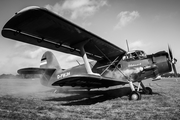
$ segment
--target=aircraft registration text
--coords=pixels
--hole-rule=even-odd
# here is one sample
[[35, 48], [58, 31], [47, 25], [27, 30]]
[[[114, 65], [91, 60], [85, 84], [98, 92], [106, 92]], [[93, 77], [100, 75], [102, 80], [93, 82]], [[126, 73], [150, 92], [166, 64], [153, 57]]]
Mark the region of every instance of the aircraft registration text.
[[129, 64], [128, 67], [134, 67], [141, 66], [141, 63], [136, 63], [138, 64]]
[[70, 72], [65, 72], [67, 73], [63, 73], [59, 75], [57, 75], [57, 78], [58, 80], [68, 76], [70, 75]]

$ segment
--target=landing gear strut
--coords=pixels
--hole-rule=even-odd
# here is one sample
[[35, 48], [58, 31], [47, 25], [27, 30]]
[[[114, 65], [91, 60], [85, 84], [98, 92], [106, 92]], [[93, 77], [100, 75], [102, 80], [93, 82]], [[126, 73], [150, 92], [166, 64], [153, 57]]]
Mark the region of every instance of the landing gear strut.
[[129, 84], [132, 91], [129, 96], [129, 100], [140, 100], [141, 98], [141, 93], [140, 95], [139, 91], [136, 91], [132, 82], [131, 80], [129, 83]]
[[143, 93], [148, 94], [152, 94], [152, 89], [149, 87], [145, 87], [142, 82], [139, 82], [138, 87], [136, 90], [135, 87], [133, 84], [132, 80], [128, 77], [119, 69], [117, 70], [120, 70], [118, 71], [122, 73], [129, 83], [131, 90], [132, 91], [129, 96], [129, 100], [140, 100], [141, 99], [141, 95], [139, 91], [140, 89], [140, 85], [142, 87]]
[[139, 82], [138, 87], [136, 85], [136, 90], [135, 87], [131, 81], [130, 80], [129, 84], [132, 91], [129, 96], [129, 100], [140, 100], [141, 98], [140, 89], [140, 85], [142, 88], [142, 92], [143, 94], [152, 95], [152, 93], [153, 93], [151, 88], [149, 87], [145, 87], [142, 82]]
[[143, 83], [141, 82], [140, 82], [138, 86], [139, 88], [139, 85], [142, 87], [142, 92], [143, 94], [152, 95], [152, 89], [149, 87], [145, 87]]

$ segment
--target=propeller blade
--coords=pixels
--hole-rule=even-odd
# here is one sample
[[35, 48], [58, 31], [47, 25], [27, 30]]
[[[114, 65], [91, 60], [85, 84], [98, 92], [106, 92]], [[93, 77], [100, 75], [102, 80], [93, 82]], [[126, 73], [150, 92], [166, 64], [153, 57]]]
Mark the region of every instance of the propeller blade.
[[168, 46], [168, 47], [170, 59], [172, 62], [173, 56], [172, 51], [169, 45]]
[[175, 64], [172, 63], [172, 67], [174, 72], [175, 77], [177, 77], [178, 76]]
[[175, 77], [177, 77], [178, 76], [175, 64], [177, 61], [177, 59], [173, 58], [173, 54], [171, 49], [169, 45], [168, 46], [169, 55], [172, 67]]

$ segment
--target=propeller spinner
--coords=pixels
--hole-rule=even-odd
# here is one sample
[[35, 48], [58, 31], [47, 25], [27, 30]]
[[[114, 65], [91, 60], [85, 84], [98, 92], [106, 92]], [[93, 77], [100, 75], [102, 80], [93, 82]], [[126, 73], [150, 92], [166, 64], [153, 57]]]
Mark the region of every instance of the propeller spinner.
[[177, 73], [176, 66], [175, 65], [177, 61], [177, 59], [173, 57], [173, 54], [171, 49], [169, 45], [168, 46], [169, 54], [169, 58], [174, 72], [176, 78], [178, 76]]

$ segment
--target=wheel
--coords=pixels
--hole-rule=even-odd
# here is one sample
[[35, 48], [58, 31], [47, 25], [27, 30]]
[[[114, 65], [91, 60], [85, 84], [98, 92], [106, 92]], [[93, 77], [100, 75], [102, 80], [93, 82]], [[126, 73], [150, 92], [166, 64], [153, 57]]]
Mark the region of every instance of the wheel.
[[146, 87], [144, 93], [147, 94], [152, 95], [152, 89], [150, 87]]
[[140, 93], [136, 91], [132, 91], [130, 95], [129, 96], [129, 100], [140, 100], [141, 98], [141, 94]]
[[150, 87], [146, 87], [146, 89], [147, 93], [151, 95], [153, 93], [151, 88]]

